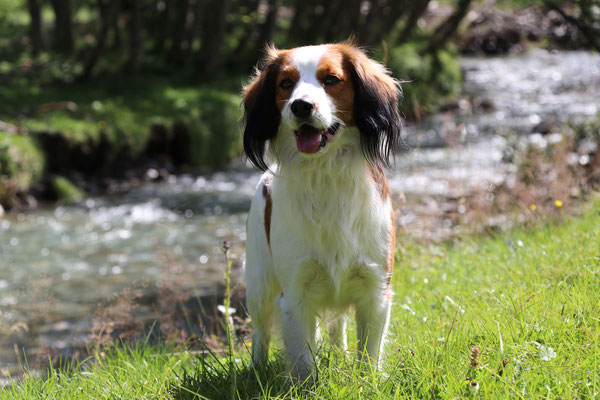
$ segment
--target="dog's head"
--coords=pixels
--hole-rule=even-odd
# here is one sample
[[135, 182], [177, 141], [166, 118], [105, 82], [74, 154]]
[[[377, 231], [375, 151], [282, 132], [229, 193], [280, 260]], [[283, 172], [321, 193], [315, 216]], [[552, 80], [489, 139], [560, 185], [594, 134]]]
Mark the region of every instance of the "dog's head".
[[259, 64], [255, 77], [244, 89], [244, 150], [249, 160], [261, 170], [268, 169], [264, 159], [266, 141], [275, 141], [277, 135], [290, 135], [283, 140], [294, 143], [296, 151], [306, 157], [319, 157], [353, 128], [359, 132], [361, 152], [369, 162], [382, 164], [388, 166], [394, 150], [400, 138], [401, 118], [397, 107], [402, 92], [397, 81], [393, 79], [382, 65], [368, 58], [361, 50], [351, 43], [342, 43], [283, 50], [269, 47], [264, 58]]

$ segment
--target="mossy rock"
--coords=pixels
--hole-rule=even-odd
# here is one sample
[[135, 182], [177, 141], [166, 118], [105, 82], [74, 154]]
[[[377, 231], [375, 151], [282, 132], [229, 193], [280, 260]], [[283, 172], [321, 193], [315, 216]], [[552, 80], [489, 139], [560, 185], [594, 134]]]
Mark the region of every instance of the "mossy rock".
[[35, 140], [30, 137], [16, 134], [12, 134], [0, 131], [0, 203], [11, 206], [17, 203], [16, 195], [26, 191], [41, 178], [44, 168], [44, 157]]
[[61, 176], [54, 176], [51, 180], [52, 187], [59, 201], [70, 204], [71, 203], [75, 203], [85, 198], [85, 193], [74, 185], [73, 183], [66, 178]]

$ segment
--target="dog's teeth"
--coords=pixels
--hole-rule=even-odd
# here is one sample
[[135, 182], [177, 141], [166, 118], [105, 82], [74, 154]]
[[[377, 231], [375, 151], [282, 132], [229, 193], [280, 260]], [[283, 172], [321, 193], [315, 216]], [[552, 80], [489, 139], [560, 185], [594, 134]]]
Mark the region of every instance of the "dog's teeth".
[[320, 148], [326, 147], [325, 146], [327, 141], [327, 137], [324, 133], [321, 137], [321, 141], [319, 147]]
[[328, 132], [332, 135], [334, 135], [336, 133], [339, 126], [339, 123], [335, 123], [335, 124], [331, 126], [328, 130]]

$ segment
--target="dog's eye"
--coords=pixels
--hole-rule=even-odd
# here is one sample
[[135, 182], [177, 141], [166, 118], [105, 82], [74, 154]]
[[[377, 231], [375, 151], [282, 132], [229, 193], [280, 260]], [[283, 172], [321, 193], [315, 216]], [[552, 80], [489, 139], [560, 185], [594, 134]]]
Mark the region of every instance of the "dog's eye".
[[280, 87], [285, 90], [290, 89], [295, 85], [291, 79], [285, 79], [280, 83]]
[[331, 86], [338, 84], [338, 83], [342, 81], [337, 77], [332, 75], [329, 75], [324, 78], [323, 83], [324, 85]]

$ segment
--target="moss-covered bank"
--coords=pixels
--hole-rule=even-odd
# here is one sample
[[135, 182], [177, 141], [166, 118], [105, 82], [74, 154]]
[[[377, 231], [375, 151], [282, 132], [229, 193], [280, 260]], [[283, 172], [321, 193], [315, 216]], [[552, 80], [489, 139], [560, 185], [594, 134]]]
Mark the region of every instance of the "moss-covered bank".
[[16, 128], [14, 133], [0, 132], [0, 203], [10, 207], [18, 203], [17, 194], [29, 191], [37, 181], [41, 190], [49, 190], [59, 197], [63, 191], [56, 190], [55, 175], [93, 180], [106, 176], [121, 177], [125, 171], [149, 165], [164, 167], [174, 172], [196, 168], [204, 169], [221, 167], [238, 155], [241, 147], [239, 95], [210, 88], [176, 84], [153, 76], [118, 77], [78, 86], [43, 86], [17, 80], [8, 85], [0, 94], [0, 120]]
[[44, 155], [40, 150], [35, 141], [30, 137], [0, 131], [0, 205], [4, 205], [11, 206], [15, 205], [16, 195], [29, 189], [30, 186], [41, 178], [44, 169], [45, 161]]

